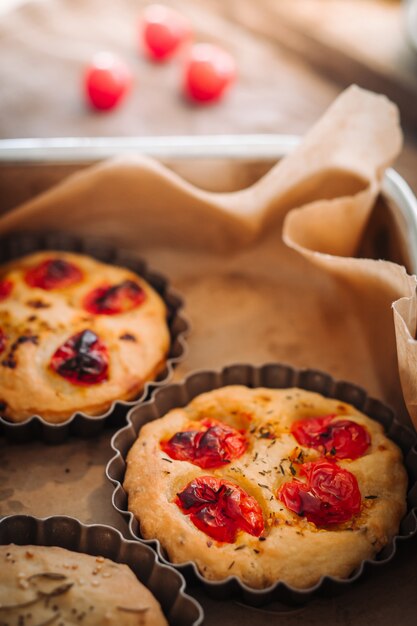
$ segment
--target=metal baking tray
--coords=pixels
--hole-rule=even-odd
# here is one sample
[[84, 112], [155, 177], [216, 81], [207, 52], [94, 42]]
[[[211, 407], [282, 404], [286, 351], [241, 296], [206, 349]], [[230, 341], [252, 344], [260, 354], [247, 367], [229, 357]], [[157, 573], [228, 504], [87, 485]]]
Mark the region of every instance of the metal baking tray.
[[[250, 135], [246, 136], [126, 138], [38, 139], [0, 141], [0, 213], [5, 212], [59, 182], [68, 175], [107, 157], [141, 153], [155, 157], [184, 177], [199, 186], [216, 192], [243, 188], [253, 183], [271, 168], [277, 160], [295, 148], [299, 141], [297, 137], [277, 135]], [[41, 441], [31, 441], [22, 446], [7, 442], [0, 436], [0, 515], [23, 513], [44, 517], [52, 515], [69, 515], [88, 523], [105, 523], [127, 534], [127, 525], [111, 504], [111, 486], [105, 478], [104, 469], [113, 454], [110, 447], [111, 429], [105, 429], [92, 440], [70, 438], [63, 446], [45, 447]], [[188, 587], [189, 592], [204, 606], [206, 626], [218, 626], [219, 620], [230, 626], [250, 626], [258, 620], [265, 626], [275, 626], [278, 619], [281, 626], [320, 626], [324, 623], [331, 623], [335, 626], [367, 626], [370, 620], [385, 626], [400, 619], [402, 626], [414, 626], [417, 608], [415, 563], [417, 558], [417, 541], [415, 537], [407, 541], [398, 541], [396, 557], [385, 567], [377, 567], [365, 583], [350, 584], [340, 597], [315, 599], [304, 607], [294, 610], [275, 602], [260, 609], [244, 607], [237, 602], [226, 602], [208, 597], [202, 586]], [[412, 273], [417, 273], [417, 201], [407, 184], [395, 171], [389, 169], [384, 177], [382, 200], [372, 214], [358, 254], [372, 258], [384, 258], [401, 263]], [[155, 258], [149, 261], [158, 269]]]
[[[198, 185], [209, 177], [210, 170], [214, 165], [213, 190], [223, 191], [222, 167], [226, 164], [238, 164], [243, 171], [237, 178], [236, 184], [241, 188], [254, 182], [253, 171], [257, 178], [264, 173], [278, 160], [296, 148], [301, 139], [296, 135], [236, 135], [153, 137], [102, 137], [30, 139], [0, 139], [0, 214], [29, 199], [37, 193], [44, 191], [73, 172], [106, 158], [125, 155], [142, 154], [156, 158]], [[417, 274], [417, 200], [407, 183], [394, 169], [386, 169], [382, 187], [383, 204], [380, 208], [377, 225], [372, 217], [368, 228], [380, 228], [385, 232], [377, 238], [380, 242], [378, 249], [366, 249], [366, 257], [385, 258], [404, 264], [410, 273]], [[390, 237], [385, 236], [391, 230]]]

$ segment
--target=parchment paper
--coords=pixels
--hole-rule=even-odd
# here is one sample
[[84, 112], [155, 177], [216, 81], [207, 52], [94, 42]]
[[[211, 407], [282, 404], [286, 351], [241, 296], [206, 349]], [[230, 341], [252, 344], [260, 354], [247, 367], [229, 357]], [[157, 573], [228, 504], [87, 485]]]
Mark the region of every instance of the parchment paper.
[[360, 384], [371, 394], [392, 404], [403, 420], [407, 420], [405, 405], [417, 425], [416, 326], [415, 278], [407, 275], [404, 268], [389, 262], [353, 258], [378, 193], [383, 172], [401, 150], [401, 135], [396, 107], [385, 98], [351, 86], [334, 103], [296, 151], [281, 161], [251, 188], [231, 193], [212, 193], [198, 189], [158, 163], [141, 156], [111, 160], [72, 176], [60, 185], [0, 218], [0, 233], [18, 230], [57, 230], [105, 237], [146, 257], [154, 267], [166, 273], [186, 298], [186, 309], [193, 325], [188, 358], [176, 373], [177, 378], [193, 369], [218, 366], [237, 361], [256, 363], [273, 360], [325, 369], [334, 376]]

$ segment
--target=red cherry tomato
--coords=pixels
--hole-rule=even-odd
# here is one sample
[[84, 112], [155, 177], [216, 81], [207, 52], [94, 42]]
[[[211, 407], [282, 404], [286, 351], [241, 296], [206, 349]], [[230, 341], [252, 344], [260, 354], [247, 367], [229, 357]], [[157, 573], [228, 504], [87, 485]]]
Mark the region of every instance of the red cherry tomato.
[[201, 423], [202, 430], [191, 430], [178, 432], [169, 441], [162, 441], [160, 445], [164, 452], [174, 459], [190, 462], [202, 468], [216, 468], [229, 463], [243, 454], [247, 448], [247, 441], [243, 433], [223, 423], [213, 419], [203, 419]]
[[350, 472], [326, 460], [302, 464], [300, 475], [305, 476], [308, 482], [303, 482], [295, 479], [283, 484], [277, 494], [278, 499], [288, 508], [295, 513], [306, 518], [317, 526], [325, 526], [343, 523], [349, 520], [361, 510], [361, 497], [356, 477]]
[[81, 281], [83, 277], [82, 271], [75, 265], [63, 259], [57, 258], [48, 259], [33, 267], [26, 272], [25, 279], [26, 283], [31, 287], [38, 288], [49, 291], [50, 290], [68, 287]]
[[143, 46], [147, 55], [152, 59], [159, 62], [164, 62], [171, 58], [179, 48], [183, 42], [189, 38], [191, 34], [191, 28], [187, 19], [181, 14], [172, 8], [158, 4], [154, 4], [146, 7], [143, 14], [140, 27]]
[[0, 302], [8, 297], [12, 291], [13, 285], [12, 281], [6, 279], [4, 280], [0, 280]]
[[100, 338], [93, 332], [89, 330], [85, 330], [71, 337], [61, 346], [56, 350], [51, 359], [50, 366], [52, 370], [73, 384], [83, 386], [97, 384], [107, 379], [108, 375], [108, 364], [109, 360], [107, 348]]
[[86, 71], [84, 81], [85, 92], [89, 105], [98, 110], [110, 110], [117, 106], [129, 90], [132, 82], [132, 76], [129, 68], [121, 59], [111, 53], [103, 52], [96, 55]]
[[298, 443], [305, 446], [319, 450], [323, 453], [338, 459], [354, 459], [358, 458], [364, 454], [370, 445], [370, 436], [367, 430], [361, 425], [353, 421], [344, 419], [334, 421], [337, 415], [328, 415], [319, 417], [304, 419], [297, 421], [292, 424], [291, 431]]
[[214, 102], [220, 100], [227, 89], [236, 78], [236, 65], [234, 59], [228, 52], [212, 44], [197, 44], [192, 47], [188, 61], [185, 69], [184, 84], [185, 95], [194, 102], [205, 103]]
[[134, 309], [141, 305], [146, 299], [146, 294], [139, 284], [131, 280], [126, 280], [121, 283], [111, 286], [104, 285], [93, 290], [85, 297], [84, 304], [84, 308], [89, 312], [93, 314], [111, 315], [123, 313]]
[[240, 530], [255, 536], [260, 536], [264, 529], [264, 522], [261, 507], [255, 499], [237, 485], [229, 481], [211, 476], [201, 476], [191, 481], [177, 496], [175, 503], [190, 519], [197, 528], [216, 540], [222, 542], [233, 543], [236, 539], [237, 534]]

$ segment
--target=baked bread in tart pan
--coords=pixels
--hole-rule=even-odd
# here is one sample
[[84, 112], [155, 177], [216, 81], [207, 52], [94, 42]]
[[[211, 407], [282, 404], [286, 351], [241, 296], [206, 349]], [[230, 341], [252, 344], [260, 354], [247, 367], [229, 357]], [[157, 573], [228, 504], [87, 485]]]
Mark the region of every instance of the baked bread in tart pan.
[[277, 363], [263, 366], [233, 365], [219, 372], [196, 372], [182, 382], [157, 391], [151, 400], [128, 414], [129, 425], [114, 436], [112, 444], [116, 452], [106, 471], [116, 487], [112, 501], [117, 509], [128, 518], [131, 532], [137, 539], [155, 544], [160, 558], [203, 582], [210, 591], [222, 597], [231, 594], [255, 606], [274, 601], [304, 601], [323, 591], [338, 590], [358, 579], [376, 563], [388, 562], [395, 554], [397, 537], [408, 537], [417, 532], [416, 505], [417, 454], [415, 434], [397, 422], [391, 409], [351, 383], [334, 381], [329, 375], [313, 370], [298, 370]]
[[184, 354], [184, 336], [189, 324], [179, 315], [183, 300], [168, 287], [166, 279], [148, 269], [144, 262], [93, 240], [84, 241], [62, 235], [17, 235], [0, 242], [2, 253], [0, 273], [0, 425], [7, 434], [19, 437], [31, 436], [36, 429], [51, 439], [64, 437], [69, 430], [87, 435], [101, 426], [108, 417], [124, 415], [131, 406], [145, 397], [150, 386], [161, 384], [168, 379], [173, 367]]
[[185, 581], [178, 572], [157, 562], [155, 554], [149, 547], [124, 539], [118, 531], [108, 526], [98, 525], [87, 526], [72, 518], [61, 516], [39, 519], [29, 516], [17, 515], [7, 517], [0, 521], [0, 623], [8, 626], [50, 624], [81, 624], [88, 626], [115, 624], [122, 626], [163, 626], [169, 623], [184, 626], [196, 626], [203, 621], [202, 609], [196, 601], [184, 593]]

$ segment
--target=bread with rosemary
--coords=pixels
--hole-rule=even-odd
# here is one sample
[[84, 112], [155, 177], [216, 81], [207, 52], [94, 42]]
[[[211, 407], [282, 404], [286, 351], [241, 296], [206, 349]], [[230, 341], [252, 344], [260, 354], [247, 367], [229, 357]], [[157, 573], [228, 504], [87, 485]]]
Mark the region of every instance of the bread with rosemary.
[[158, 603], [152, 594], [137, 578], [127, 565], [116, 563], [108, 559], [70, 551], [59, 547], [33, 546], [20, 546], [12, 544], [0, 546], [0, 625], [5, 626], [37, 626], [41, 625], [90, 626], [166, 626], [167, 622]]
[[400, 450], [385, 434], [380, 424], [344, 402], [300, 389], [274, 389], [228, 386], [196, 396], [187, 406], [170, 410], [166, 415], [143, 426], [136, 441], [128, 453], [124, 487], [128, 495], [128, 507], [138, 520], [143, 538], [158, 540], [174, 563], [192, 560], [205, 578], [216, 581], [234, 575], [252, 588], [266, 588], [280, 580], [298, 589], [314, 586], [324, 574], [345, 578], [365, 559], [373, 557], [398, 531], [400, 521], [406, 510], [407, 477]]

